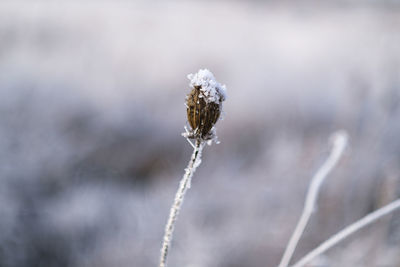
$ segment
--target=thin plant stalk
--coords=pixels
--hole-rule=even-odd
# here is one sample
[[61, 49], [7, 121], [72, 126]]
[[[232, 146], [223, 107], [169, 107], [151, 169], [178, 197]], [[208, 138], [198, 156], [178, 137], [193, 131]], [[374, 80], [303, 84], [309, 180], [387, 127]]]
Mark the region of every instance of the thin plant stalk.
[[201, 140], [197, 140], [194, 146], [194, 149], [191, 158], [187, 167], [184, 175], [180, 182], [178, 190], [176, 193], [174, 201], [171, 207], [168, 220], [166, 225], [165, 230], [161, 252], [159, 267], [167, 267], [167, 262], [168, 252], [170, 247], [173, 235], [174, 227], [176, 223], [178, 216], [179, 212], [181, 208], [184, 197], [191, 184], [191, 180], [194, 173], [201, 162], [201, 155], [203, 147], [203, 143]]
[[[174, 229], [184, 197], [191, 184], [191, 180], [194, 173], [201, 162], [201, 154], [205, 143], [211, 145], [212, 141], [217, 142], [217, 138], [215, 130], [215, 123], [219, 120], [222, 110], [222, 103], [226, 98], [226, 87], [217, 82], [213, 74], [207, 69], [200, 69], [197, 73], [187, 75], [190, 82], [191, 92], [187, 95], [185, 104], [188, 122], [191, 128], [190, 130], [185, 127], [186, 132], [182, 134], [192, 146], [194, 150], [183, 177], [180, 182], [174, 201], [171, 207], [169, 217], [165, 229], [162, 245], [159, 267], [166, 267], [168, 254], [171, 244]], [[189, 139], [196, 140], [194, 145]]]
[[367, 215], [361, 219], [350, 225], [345, 228], [331, 237], [329, 239], [322, 243], [316, 248], [310, 252], [295, 264], [291, 267], [300, 267], [304, 266], [316, 257], [323, 253], [337, 244], [352, 234], [374, 222], [382, 217], [391, 213], [397, 209], [400, 209], [400, 199], [397, 199], [389, 204]]
[[339, 131], [333, 135], [333, 147], [329, 156], [322, 166], [319, 169], [312, 179], [308, 190], [304, 207], [299, 221], [294, 231], [286, 248], [280, 263], [278, 267], [286, 267], [288, 266], [296, 248], [298, 243], [311, 216], [315, 208], [318, 195], [321, 186], [328, 174], [330, 173], [337, 163], [346, 147], [348, 138], [347, 133], [343, 131]]

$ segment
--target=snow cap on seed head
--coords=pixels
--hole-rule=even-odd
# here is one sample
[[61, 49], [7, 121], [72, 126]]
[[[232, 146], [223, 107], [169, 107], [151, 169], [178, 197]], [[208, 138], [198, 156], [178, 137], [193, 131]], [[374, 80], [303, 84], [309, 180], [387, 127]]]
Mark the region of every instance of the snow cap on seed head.
[[187, 76], [190, 81], [190, 86], [193, 88], [200, 87], [201, 94], [198, 96], [203, 98], [208, 103], [213, 102], [219, 104], [226, 100], [226, 86], [221, 84], [217, 82], [213, 74], [207, 69], [200, 69], [196, 74], [190, 74]]

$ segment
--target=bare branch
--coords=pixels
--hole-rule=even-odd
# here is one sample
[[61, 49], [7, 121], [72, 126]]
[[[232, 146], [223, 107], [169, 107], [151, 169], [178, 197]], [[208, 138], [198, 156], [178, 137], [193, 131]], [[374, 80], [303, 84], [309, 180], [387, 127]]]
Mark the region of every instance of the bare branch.
[[400, 208], [400, 198], [391, 203], [367, 215], [361, 219], [345, 228], [321, 244], [316, 248], [310, 252], [308, 254], [295, 264], [291, 267], [301, 267], [308, 263], [313, 259], [319, 255], [323, 253], [338, 243], [352, 234], [374, 222], [384, 216]]
[[279, 265], [279, 267], [286, 267], [288, 266], [299, 241], [309, 220], [309, 219], [315, 208], [316, 202], [318, 197], [318, 193], [322, 184], [327, 176], [335, 166], [343, 153], [343, 152], [346, 147], [348, 139], [348, 134], [344, 131], [339, 131], [334, 133], [332, 137], [333, 145], [330, 155], [314, 176], [310, 184], [302, 214], [298, 223], [292, 235]]

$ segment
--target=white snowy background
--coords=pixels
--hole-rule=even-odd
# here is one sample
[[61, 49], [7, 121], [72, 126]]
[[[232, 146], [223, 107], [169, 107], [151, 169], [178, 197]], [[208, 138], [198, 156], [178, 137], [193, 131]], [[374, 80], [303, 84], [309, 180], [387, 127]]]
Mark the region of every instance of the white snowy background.
[[[83, 267], [138, 267], [157, 266], [162, 237], [170, 206], [192, 149], [181, 135], [186, 121], [184, 99], [189, 90], [187, 75], [201, 68], [210, 68], [218, 81], [227, 86], [228, 101], [224, 102], [225, 118], [216, 125], [221, 144], [205, 148], [202, 164], [195, 175], [178, 221], [169, 259], [170, 267], [241, 267], [276, 266], [300, 214], [308, 183], [329, 152], [328, 138], [332, 131], [343, 128], [350, 133], [350, 146], [340, 163], [323, 186], [318, 207], [295, 254], [295, 260], [346, 225], [400, 196], [400, 4], [395, 1], [364, 1], [336, 0], [326, 4], [316, 1], [176, 1], [167, 3], [162, 1], [84, 1], [0, 2], [0, 267], [43, 267], [60, 266]], [[400, 216], [397, 212], [355, 235], [315, 261], [313, 266], [371, 266], [400, 267]]]

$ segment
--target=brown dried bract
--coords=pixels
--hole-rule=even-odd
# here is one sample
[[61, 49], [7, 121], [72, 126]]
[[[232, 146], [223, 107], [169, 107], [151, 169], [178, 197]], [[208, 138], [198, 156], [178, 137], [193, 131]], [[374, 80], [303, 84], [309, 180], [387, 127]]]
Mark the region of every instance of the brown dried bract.
[[188, 121], [192, 129], [190, 138], [197, 139], [208, 140], [212, 138], [212, 134], [211, 131], [213, 127], [218, 120], [221, 112], [221, 104], [219, 104], [212, 102], [207, 103], [201, 95], [200, 87], [196, 86], [189, 94], [187, 97], [187, 115]]

